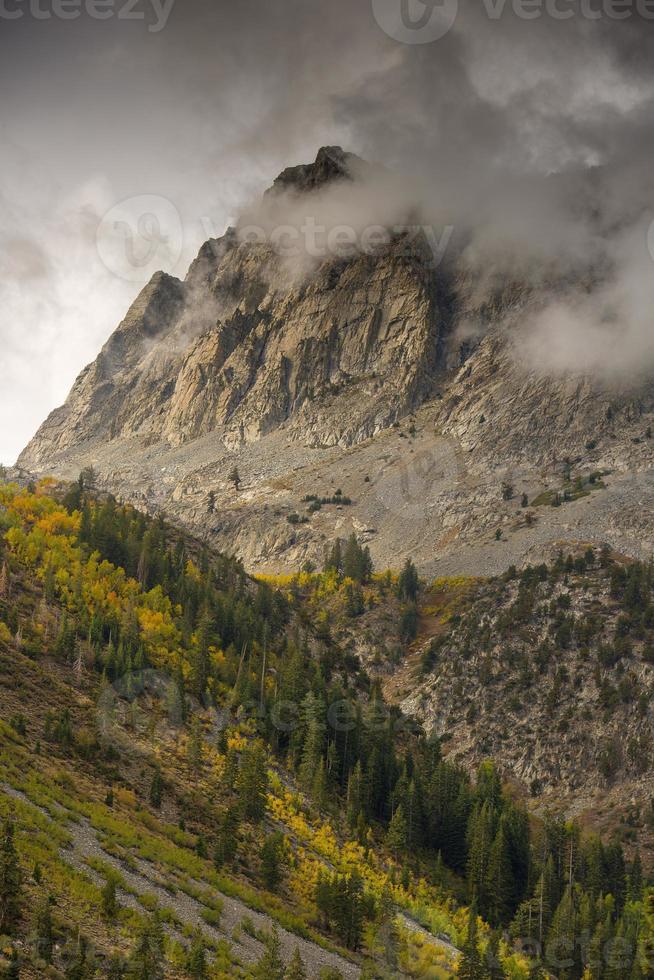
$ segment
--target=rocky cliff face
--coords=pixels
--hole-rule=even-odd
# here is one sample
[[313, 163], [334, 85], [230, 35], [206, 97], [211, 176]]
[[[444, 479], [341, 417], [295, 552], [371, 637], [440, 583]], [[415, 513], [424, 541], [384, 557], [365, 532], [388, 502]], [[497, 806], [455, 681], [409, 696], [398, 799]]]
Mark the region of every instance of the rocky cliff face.
[[[144, 289], [95, 362], [81, 373], [65, 405], [50, 417], [22, 455], [20, 465], [30, 468], [51, 464], [64, 452], [85, 443], [136, 436], [175, 447], [219, 430], [232, 447], [251, 442], [293, 419], [295, 438], [317, 445], [351, 444], [381, 430], [419, 404], [432, 390], [445, 329], [438, 283], [430, 273], [423, 254], [399, 236], [382, 256], [360, 254], [348, 259], [328, 258], [300, 281], [292, 275], [284, 258], [268, 245], [242, 242], [232, 229], [222, 240], [206, 242], [183, 283], [159, 272]], [[320, 152], [315, 164], [286, 170], [276, 181], [270, 193], [309, 194], [327, 182], [348, 179], [351, 156], [332, 148]], [[339, 418], [323, 411], [326, 400], [355, 387], [362, 391], [358, 409]]]
[[[424, 241], [396, 234], [385, 249], [324, 258], [295, 267], [271, 244], [249, 242], [237, 229], [204, 245], [183, 282], [161, 273], [152, 278], [95, 361], [78, 378], [64, 406], [53, 412], [20, 457], [19, 465], [31, 472], [75, 476], [83, 466], [94, 465], [101, 485], [153, 511], [162, 510], [228, 551], [236, 551], [250, 567], [283, 570], [320, 559], [325, 541], [353, 530], [368, 541], [378, 565], [397, 565], [410, 554], [425, 571], [499, 572], [541, 552], [558, 539], [609, 540], [624, 552], [641, 555], [654, 541], [654, 525], [642, 500], [651, 499], [652, 389], [644, 384], [634, 391], [615, 390], [581, 377], [554, 378], [525, 368], [515, 351], [533, 299], [525, 285], [507, 282], [485, 292], [454, 254], [436, 269]], [[312, 164], [286, 169], [267, 194], [277, 212], [310, 205], [326, 188], [343, 185], [355, 190], [366, 179], [367, 164], [337, 148], [327, 147]], [[352, 502], [307, 512], [306, 496], [332, 497], [338, 488]], [[525, 519], [524, 497], [542, 502]], [[242, 481], [237, 487], [227, 477], [236, 464]], [[599, 470], [605, 475], [588, 490], [588, 477]], [[568, 492], [580, 480], [584, 493]], [[560, 494], [565, 506], [548, 506]]]

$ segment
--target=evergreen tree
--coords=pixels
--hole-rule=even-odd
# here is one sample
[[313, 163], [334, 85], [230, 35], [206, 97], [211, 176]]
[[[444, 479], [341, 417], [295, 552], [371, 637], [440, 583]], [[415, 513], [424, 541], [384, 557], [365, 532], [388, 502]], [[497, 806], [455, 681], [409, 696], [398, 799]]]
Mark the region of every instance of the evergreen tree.
[[324, 714], [324, 703], [310, 691], [303, 702], [302, 709], [306, 731], [299, 774], [301, 784], [307, 792], [311, 791], [315, 775], [323, 755], [326, 729]]
[[559, 977], [564, 978], [574, 976], [577, 968], [576, 957], [577, 953], [576, 942], [577, 909], [576, 896], [574, 890], [568, 886], [553, 916], [547, 940], [547, 961], [559, 963]]
[[355, 872], [346, 877], [335, 874], [331, 876], [320, 875], [316, 887], [315, 898], [317, 907], [323, 915], [328, 928], [332, 928], [349, 949], [357, 950], [361, 944], [365, 914], [363, 883], [361, 877]]
[[485, 761], [479, 767], [477, 774], [476, 796], [479, 801], [483, 803], [488, 803], [493, 812], [499, 812], [502, 805], [502, 789], [500, 777], [495, 764], [491, 761]]
[[622, 911], [627, 893], [627, 876], [623, 848], [617, 840], [613, 840], [605, 847], [605, 876], [604, 891], [612, 894], [615, 900], [617, 912]]
[[14, 933], [19, 921], [21, 913], [21, 895], [22, 877], [14, 839], [15, 834], [13, 821], [7, 817], [3, 822], [0, 840], [0, 934], [10, 935]]
[[378, 925], [376, 937], [377, 941], [381, 946], [384, 963], [389, 970], [397, 971], [398, 964], [399, 937], [396, 925], [396, 909], [392, 899], [392, 895], [389, 888], [385, 886], [380, 899], [378, 917]]
[[204, 750], [201, 725], [197, 715], [192, 722], [187, 748], [187, 756], [189, 765], [191, 769], [195, 774], [199, 774], [202, 769], [204, 757]]
[[342, 563], [342, 571], [344, 576], [353, 580], [361, 584], [367, 583], [371, 577], [373, 568], [368, 546], [361, 548], [354, 533], [348, 538], [343, 554]]
[[[583, 919], [583, 926], [580, 920], [580, 931], [586, 930], [585, 942], [584, 959], [586, 966], [592, 964], [595, 972], [601, 973], [605, 958], [605, 943], [612, 933], [613, 927], [610, 917], [604, 914], [603, 905], [603, 899], [601, 895], [594, 904], [590, 895], [587, 891], [581, 898], [580, 919]], [[588, 937], [592, 937], [589, 942]]]
[[68, 490], [63, 499], [63, 504], [71, 514], [75, 511], [80, 511], [82, 500], [82, 491], [81, 474], [76, 483], [71, 483]]
[[628, 899], [633, 902], [641, 901], [643, 893], [643, 877], [640, 853], [637, 851], [635, 855], [629, 872], [627, 894]]
[[193, 692], [198, 699], [202, 700], [206, 692], [211, 671], [210, 650], [212, 623], [209, 613], [205, 611], [200, 622], [197, 634], [197, 644], [193, 654], [192, 674], [193, 686]]
[[230, 807], [224, 811], [220, 818], [213, 855], [214, 864], [219, 869], [233, 861], [237, 853], [239, 836], [239, 813], [237, 807]]
[[532, 860], [529, 817], [525, 808], [511, 803], [504, 805], [501, 819], [510, 863], [510, 878], [509, 899], [507, 903], [507, 913], [512, 916], [520, 903], [527, 897], [532, 877]]
[[403, 608], [400, 620], [400, 639], [405, 644], [410, 644], [416, 639], [418, 627], [418, 611], [415, 602], [410, 602]]
[[265, 949], [263, 954], [255, 966], [252, 975], [254, 980], [284, 980], [285, 969], [283, 961], [281, 957], [281, 944], [276, 924], [268, 934], [265, 941]]
[[261, 742], [256, 742], [247, 746], [243, 751], [235, 787], [244, 818], [256, 823], [261, 821], [265, 816], [267, 805], [268, 776], [266, 752]]
[[118, 906], [116, 892], [116, 882], [113, 875], [109, 875], [103, 888], [101, 894], [101, 904], [103, 916], [111, 922], [116, 918], [118, 911]]
[[69, 662], [71, 657], [75, 642], [75, 630], [68, 617], [67, 612], [63, 613], [54, 649], [55, 656], [59, 659]]
[[149, 793], [149, 800], [152, 806], [156, 809], [160, 809], [162, 803], [163, 785], [163, 779], [161, 770], [157, 767], [153, 776]]
[[292, 957], [286, 969], [284, 976], [284, 980], [307, 980], [307, 975], [303, 961], [298, 946], [296, 946]]
[[351, 949], [356, 951], [360, 948], [363, 937], [363, 929], [365, 913], [363, 881], [357, 872], [353, 872], [343, 880], [342, 901], [338, 918], [339, 932], [346, 945]]
[[468, 887], [471, 900], [476, 900], [482, 912], [486, 913], [489, 906], [489, 898], [488, 893], [489, 877], [488, 873], [491, 849], [494, 837], [495, 814], [489, 802], [486, 801], [476, 807], [470, 819], [468, 832], [469, 848], [467, 867], [468, 873]]
[[552, 917], [557, 907], [560, 894], [560, 886], [553, 857], [550, 853], [546, 862], [539, 882], [534, 893], [534, 897], [538, 904], [538, 936], [539, 942], [543, 947], [551, 923]]
[[424, 830], [426, 822], [425, 804], [423, 787], [419, 775], [416, 771], [409, 782], [406, 803], [407, 829], [407, 846], [411, 851], [421, 847], [425, 844], [424, 835]]
[[306, 682], [304, 662], [304, 656], [300, 648], [293, 646], [288, 657], [282, 661], [279, 679], [279, 695], [281, 700], [297, 705], [301, 703], [306, 692]]
[[321, 759], [316, 769], [311, 785], [311, 795], [316, 805], [322, 809], [327, 805], [327, 778], [325, 768], [325, 761]]
[[411, 559], [407, 558], [406, 562], [399, 577], [398, 584], [398, 594], [401, 599], [410, 602], [415, 602], [418, 596], [419, 584], [418, 574], [416, 568]]
[[261, 872], [266, 889], [275, 892], [281, 881], [283, 876], [282, 868], [284, 856], [284, 835], [279, 831], [267, 836], [261, 851]]
[[434, 749], [433, 744], [430, 748], [429, 768], [426, 772], [427, 784], [426, 802], [428, 815], [427, 831], [430, 839], [436, 842], [446, 864], [461, 873], [465, 870], [467, 834], [471, 801], [471, 792], [468, 776], [439, 758], [440, 746]]
[[349, 618], [355, 618], [362, 615], [365, 611], [365, 606], [363, 593], [361, 587], [348, 582], [345, 589], [345, 607], [346, 613]]
[[508, 920], [510, 911], [513, 876], [510, 854], [503, 821], [501, 821], [491, 849], [488, 862], [487, 879], [485, 891], [487, 896], [489, 917], [493, 925], [498, 926]]
[[461, 980], [483, 980], [484, 972], [481, 955], [479, 950], [477, 936], [477, 913], [476, 906], [474, 902], [470, 909], [467, 936], [463, 946], [460, 960], [458, 966], [457, 977]]
[[138, 933], [134, 947], [128, 961], [126, 980], [164, 980], [164, 934], [159, 913], [155, 911], [151, 918], [145, 922]]
[[54, 941], [54, 935], [51, 906], [50, 900], [47, 895], [40, 904], [37, 909], [35, 920], [35, 933], [34, 938], [38, 956], [48, 964], [52, 964]]
[[634, 945], [625, 935], [624, 919], [619, 919], [616, 924], [609, 916], [606, 921], [606, 938], [601, 948], [604, 955], [605, 968], [603, 974], [604, 980], [621, 980], [632, 971], [634, 955]]
[[187, 956], [186, 969], [191, 980], [205, 980], [209, 977], [206, 953], [206, 948], [202, 932], [198, 929], [195, 934]]
[[358, 872], [354, 871], [349, 875], [341, 879], [341, 884], [337, 918], [338, 933], [348, 949], [358, 950], [361, 945], [365, 915], [363, 881]]
[[355, 766], [348, 779], [347, 798], [347, 817], [350, 828], [356, 827], [359, 816], [363, 813], [365, 802], [365, 789], [361, 764], [361, 760], [358, 759]]
[[340, 575], [343, 570], [342, 543], [340, 539], [337, 539], [331, 549], [326, 554], [324, 566], [324, 571], [334, 571]]
[[81, 491], [92, 491], [96, 487], [97, 476], [93, 467], [91, 466], [86, 467], [80, 472], [78, 481]]
[[396, 858], [406, 850], [407, 844], [407, 823], [405, 818], [403, 805], [399, 804], [395, 811], [391, 820], [387, 834], [386, 841], [388, 847]]

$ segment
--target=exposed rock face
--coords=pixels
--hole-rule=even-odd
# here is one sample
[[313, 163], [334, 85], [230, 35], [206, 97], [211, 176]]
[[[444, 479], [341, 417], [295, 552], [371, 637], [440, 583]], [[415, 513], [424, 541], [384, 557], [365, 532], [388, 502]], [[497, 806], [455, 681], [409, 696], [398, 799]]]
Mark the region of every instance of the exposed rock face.
[[[331, 614], [332, 632], [344, 650], [359, 657], [367, 670], [381, 682], [385, 697], [441, 739], [447, 757], [473, 774], [484, 760], [495, 759], [504, 778], [539, 812], [562, 809], [608, 837], [620, 827], [627, 807], [648, 814], [654, 789], [651, 736], [653, 715], [650, 694], [654, 680], [650, 636], [646, 627], [624, 635], [627, 594], [618, 586], [621, 561], [606, 566], [598, 551], [591, 557], [583, 547], [576, 549], [572, 560], [552, 554], [547, 567], [540, 566], [521, 576], [510, 573], [494, 579], [441, 579], [423, 588], [418, 600], [418, 636], [400, 658], [402, 606], [392, 591], [354, 619], [341, 618], [324, 602]], [[643, 853], [651, 852], [653, 825], [646, 819], [630, 822]], [[636, 617], [649, 608], [647, 596], [642, 593]]]
[[[317, 445], [351, 444], [384, 428], [419, 404], [432, 391], [445, 326], [437, 286], [419, 249], [407, 249], [404, 239], [397, 239], [384, 255], [325, 260], [313, 275], [294, 283], [284, 260], [266, 245], [241, 243], [231, 230], [224, 239], [206, 243], [183, 283], [159, 272], [146, 286], [94, 364], [81, 373], [64, 407], [54, 412], [22, 455], [20, 464], [31, 469], [49, 464], [57, 453], [84, 442], [138, 435], [176, 446], [221, 429], [228, 443], [235, 446], [256, 440], [289, 419], [297, 419], [296, 436]], [[308, 193], [328, 181], [346, 179], [349, 155], [333, 148], [321, 150], [315, 164], [284, 171], [273, 189], [292, 187], [297, 193]], [[358, 410], [339, 421], [324, 414], [324, 399], [340, 390], [366, 385]]]
[[332, 146], [320, 148], [315, 163], [286, 168], [275, 180], [267, 194], [275, 194], [288, 191], [305, 192], [315, 190], [328, 183], [340, 180], [350, 180], [370, 166], [354, 154], [344, 152], [340, 147]]
[[[654, 542], [654, 522], [644, 501], [651, 500], [652, 390], [647, 385], [631, 392], [612, 390], [581, 377], [552, 378], [524, 368], [513, 347], [530, 315], [531, 292], [519, 283], [506, 283], [482, 296], [473, 275], [453, 256], [436, 269], [425, 243], [395, 235], [390, 246], [376, 253], [327, 258], [300, 272], [270, 245], [243, 241], [235, 229], [204, 244], [183, 282], [159, 272], [145, 288], [94, 363], [81, 372], [64, 406], [53, 412], [20, 457], [19, 465], [32, 472], [74, 477], [83, 466], [94, 465], [102, 485], [150, 510], [163, 510], [227, 551], [236, 551], [251, 568], [292, 569], [305, 560], [319, 561], [325, 541], [353, 530], [368, 541], [377, 564], [397, 566], [409, 554], [426, 571], [500, 572], [509, 564], [533, 557], [559, 539], [608, 540], [624, 552], [642, 555]], [[307, 201], [330, 185], [364, 180], [367, 164], [337, 147], [321, 149], [314, 163], [285, 170], [268, 193], [275, 203]], [[610, 470], [601, 491], [585, 494], [559, 508], [539, 507], [527, 524], [519, 500], [564, 490], [565, 476], [584, 479], [594, 470]], [[306, 520], [305, 495], [331, 496], [338, 487], [353, 501], [349, 507], [328, 506]], [[483, 323], [482, 339], [464, 340], [461, 326]], [[227, 476], [236, 463], [243, 483], [236, 489]]]
[[[537, 572], [529, 583], [505, 578], [471, 585], [469, 597], [458, 609], [459, 614], [421, 648], [423, 671], [403, 672], [407, 684], [402, 709], [418, 717], [427, 729], [445, 738], [450, 756], [473, 771], [485, 757], [499, 759], [505, 775], [529, 791], [541, 810], [564, 803], [574, 815], [581, 815], [604, 833], [615, 830], [616, 810], [628, 803], [649, 807], [654, 784], [652, 773], [650, 692], [654, 675], [645, 634], [621, 642], [620, 615], [625, 612], [612, 587], [611, 569], [603, 570], [596, 559], [571, 571], [569, 562], [552, 560], [548, 577]], [[640, 826], [641, 839], [651, 848], [651, 827]]]
[[[95, 362], [84, 369], [77, 379], [65, 404], [51, 414], [21, 457], [20, 464], [37, 467], [62, 451], [73, 448], [86, 441], [100, 438], [109, 439], [117, 433], [117, 420], [128, 408], [124, 400], [137, 384], [152, 388], [151, 394], [156, 397], [157, 392], [149, 377], [148, 360], [154, 360], [155, 351], [166, 352], [175, 327], [184, 309], [184, 289], [180, 281], [158, 272], [140, 294], [125, 318], [104, 346]], [[129, 414], [133, 417], [134, 405], [129, 405]]]

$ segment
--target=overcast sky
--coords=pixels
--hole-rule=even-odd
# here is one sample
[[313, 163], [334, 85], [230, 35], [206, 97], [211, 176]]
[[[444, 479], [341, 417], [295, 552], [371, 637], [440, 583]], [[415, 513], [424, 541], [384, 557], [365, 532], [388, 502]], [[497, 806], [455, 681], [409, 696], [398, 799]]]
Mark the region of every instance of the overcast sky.
[[[650, 275], [645, 223], [651, 221], [654, 21], [643, 20], [641, 3], [620, 21], [610, 0], [587, 0], [584, 17], [577, 4], [559, 0], [557, 10], [575, 10], [572, 19], [557, 19], [546, 11], [530, 21], [497, 0], [473, 0], [455, 16], [456, 0], [432, 8], [413, 0], [176, 0], [168, 14], [153, 0], [139, 0], [125, 20], [125, 0], [105, 0], [103, 21], [92, 16], [91, 0], [79, 0], [77, 19], [47, 18], [54, 0], [1, 0], [0, 5], [0, 173], [0, 461], [11, 463], [49, 411], [62, 402], [78, 371], [95, 356], [155, 265], [181, 276], [200, 245], [210, 234], [221, 234], [230, 218], [286, 165], [311, 160], [320, 145], [338, 143], [434, 188], [434, 200], [491, 230], [523, 223], [520, 233], [552, 250], [571, 230], [533, 183], [552, 173], [602, 168], [601, 200], [589, 201], [603, 212], [601, 235], [621, 234], [621, 255], [639, 255], [638, 282]], [[136, 246], [153, 252], [125, 261], [125, 230], [132, 216], [154, 214], [158, 229], [145, 217]], [[416, 24], [402, 27], [402, 3]], [[576, 246], [592, 247], [584, 234]], [[63, 12], [76, 13], [75, 0]]]

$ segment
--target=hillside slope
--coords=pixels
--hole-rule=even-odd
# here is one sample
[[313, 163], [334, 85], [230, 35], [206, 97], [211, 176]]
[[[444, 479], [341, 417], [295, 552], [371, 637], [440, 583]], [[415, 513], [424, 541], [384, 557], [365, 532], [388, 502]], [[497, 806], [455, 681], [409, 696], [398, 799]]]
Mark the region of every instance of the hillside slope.
[[[22, 977], [192, 978], [291, 978], [296, 948], [308, 977], [414, 977], [446, 977], [473, 960], [490, 978], [500, 966], [515, 980], [526, 980], [531, 968], [523, 949], [555, 970], [559, 941], [628, 942], [628, 963], [614, 976], [628, 980], [642, 968], [652, 934], [652, 897], [636, 857], [627, 864], [620, 844], [604, 842], [553, 815], [534, 821], [487, 760], [474, 778], [442, 756], [440, 739], [427, 738], [399, 709], [387, 706], [363, 665], [376, 628], [383, 620], [389, 645], [409, 642], [411, 597], [420, 585], [409, 568], [397, 582], [389, 573], [373, 578], [369, 553], [353, 539], [331, 553], [326, 571], [268, 584], [249, 579], [235, 560], [215, 555], [173, 528], [78, 485], [59, 489], [46, 482], [33, 491], [0, 484], [0, 856], [0, 908], [3, 945]], [[633, 582], [613, 569], [616, 596], [633, 597]], [[446, 610], [474, 600], [478, 583], [461, 588]], [[471, 898], [496, 931], [463, 906]], [[365, 642], [355, 651], [350, 644], [353, 631]], [[401, 619], [401, 632], [395, 641], [391, 625]], [[571, 976], [583, 975], [582, 957]]]
[[[645, 853], [651, 852], [654, 833], [651, 700], [654, 681], [651, 591], [651, 566], [598, 557], [590, 552], [575, 559], [558, 557], [552, 563], [484, 582], [470, 583], [468, 594], [447, 612], [431, 640], [424, 636], [418, 650], [419, 659], [396, 692], [401, 705], [447, 742], [449, 756], [473, 768], [487, 755], [500, 760], [505, 777], [516, 781], [532, 798], [535, 809], [564, 805], [569, 813], [580, 815], [598, 830], [619, 833], [624, 841], [638, 841]], [[452, 591], [444, 579], [423, 597], [426, 607]]]
[[441, 740], [446, 757], [472, 773], [490, 757], [532, 812], [544, 814], [550, 807], [578, 817], [593, 830], [619, 837], [627, 848], [640, 847], [645, 864], [654, 865], [654, 784], [652, 776], [654, 661], [651, 566], [603, 551], [579, 550], [573, 555], [554, 553], [549, 563], [516, 571], [515, 567], [497, 578], [445, 577], [421, 582], [414, 602], [398, 597], [396, 585], [384, 585], [349, 617], [327, 606], [338, 642], [359, 660], [383, 689], [385, 697]]
[[[305, 795], [277, 743], [285, 731], [263, 721], [249, 694], [260, 689], [257, 659], [282, 668], [269, 677], [297, 679], [287, 599], [248, 579], [234, 560], [207, 558], [197, 543], [132, 511], [87, 500], [71, 515], [53, 499], [49, 485], [35, 495], [0, 485], [0, 519], [7, 534], [0, 551], [0, 816], [12, 819], [20, 858], [22, 883], [16, 923], [2, 920], [21, 962], [21, 977], [72, 976], [83, 939], [86, 976], [131, 977], [135, 952], [154, 923], [164, 934], [166, 978], [273, 976], [265, 959], [276, 942], [286, 965], [298, 949], [308, 976], [359, 977], [365, 955], [383, 971], [385, 953], [377, 935], [389, 911], [375, 912], [383, 892], [398, 919], [397, 950], [411, 977], [420, 962], [450, 976], [458, 950], [436, 935], [439, 928], [457, 941], [466, 918], [443, 892], [411, 872], [400, 884], [397, 866], [378, 835], [374, 854], [360, 844], [336, 809]], [[315, 894], [321, 875], [339, 887], [351, 882], [354, 890], [345, 927], [327, 907], [317, 910]], [[364, 679], [353, 662], [345, 666], [335, 648], [323, 669], [343, 673], [353, 698]], [[81, 541], [87, 538], [134, 572], [134, 580]], [[192, 951], [200, 949], [207, 973], [194, 973]], [[308, 634], [305, 642], [317, 658], [324, 645]], [[79, 487], [68, 494], [68, 507], [80, 502]], [[6, 884], [0, 867], [0, 911]], [[275, 694], [266, 683], [265, 700]]]

